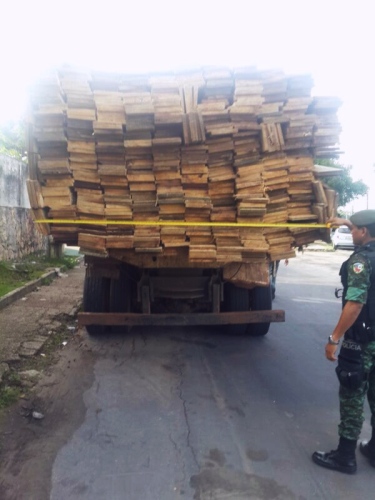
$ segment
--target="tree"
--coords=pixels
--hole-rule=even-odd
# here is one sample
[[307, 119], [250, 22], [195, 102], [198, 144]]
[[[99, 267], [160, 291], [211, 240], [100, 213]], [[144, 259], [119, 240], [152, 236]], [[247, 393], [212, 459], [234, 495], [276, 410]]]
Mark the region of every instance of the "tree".
[[20, 160], [24, 160], [26, 156], [25, 133], [24, 123], [11, 121], [4, 124], [0, 125], [0, 153], [2, 153], [17, 159]]
[[323, 159], [319, 160], [316, 160], [316, 164], [336, 168], [342, 171], [341, 175], [330, 178], [324, 182], [338, 193], [339, 201], [338, 205], [342, 207], [351, 201], [359, 197], [367, 194], [369, 187], [361, 180], [353, 181], [351, 174], [352, 166], [345, 166], [338, 163], [337, 160]]

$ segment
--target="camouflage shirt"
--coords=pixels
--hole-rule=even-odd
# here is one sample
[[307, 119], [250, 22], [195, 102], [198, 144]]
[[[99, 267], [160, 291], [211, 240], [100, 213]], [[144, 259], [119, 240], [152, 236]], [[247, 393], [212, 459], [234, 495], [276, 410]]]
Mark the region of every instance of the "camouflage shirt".
[[346, 301], [351, 301], [358, 302], [362, 304], [366, 304], [368, 296], [368, 292], [371, 283], [370, 279], [372, 270], [371, 264], [364, 254], [358, 253], [354, 253], [347, 262], [347, 266], [348, 286], [345, 298]]

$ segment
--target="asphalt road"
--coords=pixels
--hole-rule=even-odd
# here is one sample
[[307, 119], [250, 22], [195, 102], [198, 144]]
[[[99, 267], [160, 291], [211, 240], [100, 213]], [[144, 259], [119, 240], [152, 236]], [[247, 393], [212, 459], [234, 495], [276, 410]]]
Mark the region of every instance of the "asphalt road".
[[[307, 252], [290, 262], [289, 267], [280, 266], [274, 307], [286, 310], [286, 324], [273, 324], [266, 338], [233, 337], [213, 329], [136, 330], [132, 334], [91, 341], [92, 347], [101, 353], [94, 366], [95, 377], [92, 386], [83, 396], [87, 411], [83, 423], [59, 452], [53, 465], [51, 499], [85, 499], [170, 500], [178, 498], [194, 499], [329, 499], [372, 498], [374, 470], [358, 455], [359, 473], [354, 477], [321, 469], [312, 463], [310, 456], [315, 449], [331, 450], [337, 443], [338, 403], [334, 366], [324, 358], [324, 345], [340, 312], [340, 301], [334, 297], [334, 288], [339, 285], [338, 273], [341, 262], [350, 253], [341, 251], [335, 253]], [[370, 435], [368, 422], [364, 427], [363, 434]]]
[[[126, 335], [90, 338], [82, 331], [77, 358], [90, 354], [84, 391], [78, 392], [82, 375], [70, 364], [68, 387], [61, 396], [62, 401], [75, 398], [77, 414], [70, 429], [56, 421], [54, 431], [40, 436], [34, 443], [32, 452], [49, 458], [48, 496], [52, 500], [168, 500], [323, 499], [327, 500], [373, 498], [374, 469], [357, 453], [358, 471], [354, 477], [322, 469], [311, 461], [312, 451], [333, 449], [337, 446], [338, 402], [338, 386], [333, 365], [324, 358], [324, 345], [340, 313], [340, 301], [334, 297], [334, 288], [339, 285], [338, 273], [341, 263], [351, 252], [307, 252], [289, 261], [289, 266], [280, 265], [273, 308], [286, 310], [286, 323], [274, 323], [265, 338], [234, 337], [218, 330], [202, 328], [137, 329]], [[363, 428], [363, 439], [370, 436], [369, 414], [366, 409], [366, 422]], [[58, 447], [53, 453], [52, 439], [60, 439]], [[34, 493], [29, 498], [40, 500], [47, 498]], [[52, 390], [59, 395], [56, 385]]]

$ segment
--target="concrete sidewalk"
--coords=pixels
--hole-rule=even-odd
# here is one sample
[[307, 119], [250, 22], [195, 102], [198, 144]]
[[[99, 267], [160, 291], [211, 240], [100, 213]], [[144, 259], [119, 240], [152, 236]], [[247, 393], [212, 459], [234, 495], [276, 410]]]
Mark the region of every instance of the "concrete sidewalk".
[[3, 372], [7, 364], [19, 360], [23, 357], [32, 356], [39, 352], [47, 338], [64, 325], [64, 320], [70, 318], [73, 322], [77, 311], [81, 307], [85, 270], [82, 259], [76, 267], [63, 273], [59, 273], [49, 285], [37, 287], [33, 285], [34, 290], [9, 305], [0, 311], [0, 364]]

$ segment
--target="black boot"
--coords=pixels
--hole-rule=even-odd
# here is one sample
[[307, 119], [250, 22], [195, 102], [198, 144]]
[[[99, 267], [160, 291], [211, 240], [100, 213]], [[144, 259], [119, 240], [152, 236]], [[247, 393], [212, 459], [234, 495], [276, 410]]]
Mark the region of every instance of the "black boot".
[[375, 468], [375, 428], [372, 428], [372, 436], [370, 440], [371, 441], [366, 442], [366, 441], [361, 442], [359, 448], [361, 453], [368, 459], [371, 466]]
[[349, 474], [354, 474], [357, 469], [356, 459], [355, 455], [356, 441], [340, 437], [339, 445], [337, 449], [329, 452], [322, 452], [318, 451], [313, 453], [312, 458], [315, 463], [326, 468]]
[[375, 468], [375, 448], [371, 446], [371, 441], [365, 442], [367, 441], [364, 441], [360, 443], [359, 448], [361, 453], [368, 459], [371, 466]]

